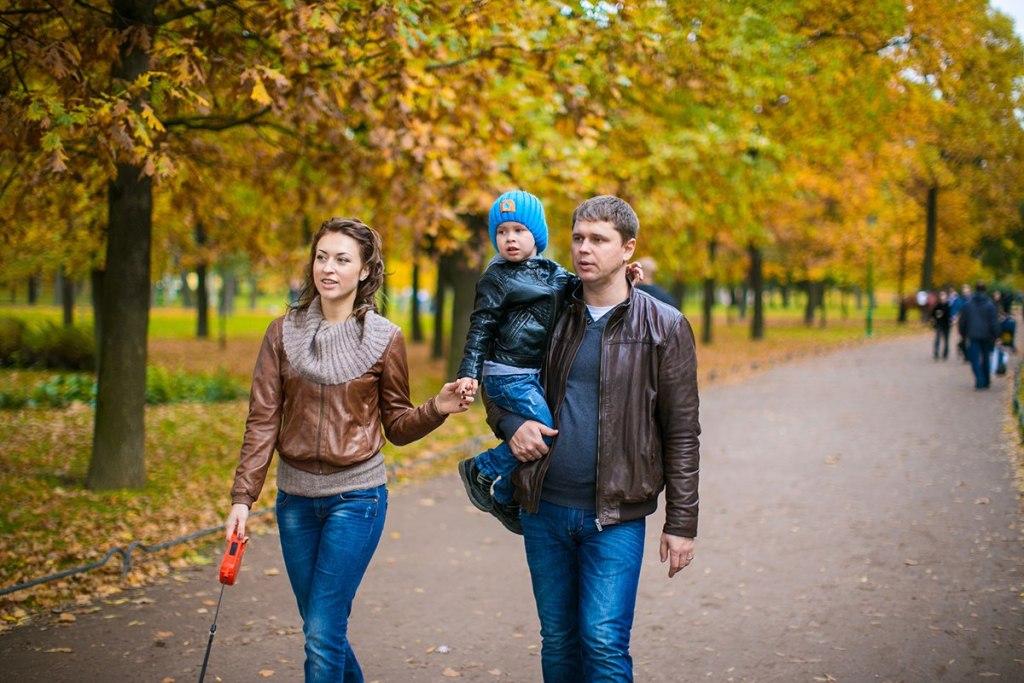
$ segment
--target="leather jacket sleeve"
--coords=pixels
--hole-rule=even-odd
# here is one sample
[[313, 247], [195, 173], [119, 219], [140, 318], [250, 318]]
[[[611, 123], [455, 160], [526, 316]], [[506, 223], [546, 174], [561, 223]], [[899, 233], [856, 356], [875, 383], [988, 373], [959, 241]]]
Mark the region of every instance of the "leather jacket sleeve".
[[284, 397], [281, 373], [282, 343], [281, 333], [283, 319], [277, 319], [268, 327], [254, 367], [249, 406], [240, 458], [231, 492], [232, 503], [241, 503], [251, 507], [261, 492], [279, 435]]
[[409, 377], [407, 356], [403, 334], [397, 329], [384, 354], [384, 361], [379, 384], [381, 421], [387, 438], [396, 445], [405, 445], [421, 438], [440, 426], [448, 416], [438, 411], [433, 396], [417, 408], [412, 405], [409, 390]]
[[480, 380], [484, 361], [487, 356], [492, 341], [497, 333], [504, 296], [504, 290], [500, 278], [494, 276], [493, 271], [489, 269], [482, 275], [477, 284], [474, 310], [471, 316], [463, 357], [457, 376], [458, 378], [467, 377]]
[[659, 368], [658, 420], [661, 427], [663, 463], [666, 491], [666, 518], [663, 531], [668, 534], [692, 538], [696, 536], [699, 501], [698, 491], [699, 475], [699, 402], [695, 345], [691, 326], [685, 318], [680, 318], [675, 330], [666, 340], [665, 350]]

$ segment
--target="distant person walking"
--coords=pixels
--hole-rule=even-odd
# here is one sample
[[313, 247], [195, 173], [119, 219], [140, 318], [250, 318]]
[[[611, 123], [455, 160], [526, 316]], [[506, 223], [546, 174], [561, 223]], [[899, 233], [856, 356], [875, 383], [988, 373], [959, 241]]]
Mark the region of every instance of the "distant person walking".
[[671, 294], [655, 282], [655, 273], [657, 269], [657, 263], [651, 256], [639, 258], [638, 262], [642, 267], [644, 275], [644, 282], [636, 286], [638, 289], [669, 305], [678, 310], [680, 308], [678, 300]]
[[967, 344], [967, 353], [975, 378], [975, 389], [987, 389], [990, 385], [991, 355], [999, 334], [999, 315], [995, 304], [987, 295], [985, 282], [978, 281], [974, 292], [961, 308], [958, 327]]
[[940, 290], [937, 301], [931, 312], [931, 319], [935, 334], [933, 349], [933, 359], [938, 360], [940, 356], [940, 342], [942, 347], [942, 359], [947, 361], [949, 349], [949, 339], [951, 324], [951, 308], [946, 290]]
[[957, 326], [959, 338], [957, 345], [958, 356], [965, 362], [969, 362], [967, 351], [967, 342], [959, 328], [959, 321], [963, 305], [970, 299], [971, 289], [969, 285], [963, 284], [960, 294], [953, 292], [953, 297], [950, 303], [951, 323], [956, 324]]
[[270, 323], [256, 362], [244, 439], [231, 493], [232, 505], [225, 525], [229, 539], [233, 531], [244, 537], [250, 508], [261, 493], [275, 450], [278, 454], [276, 513], [285, 565], [303, 623], [306, 683], [360, 683], [365, 679], [346, 635], [353, 599], [382, 533], [387, 506], [386, 469], [381, 451], [386, 437], [399, 446], [417, 440], [442, 425], [448, 414], [466, 411], [473, 396], [460, 396], [453, 383], [445, 384], [437, 395], [416, 408], [410, 402], [407, 355], [401, 329], [376, 313], [374, 298], [384, 278], [380, 235], [358, 220], [334, 218], [325, 221], [313, 238], [304, 286], [286, 314]]

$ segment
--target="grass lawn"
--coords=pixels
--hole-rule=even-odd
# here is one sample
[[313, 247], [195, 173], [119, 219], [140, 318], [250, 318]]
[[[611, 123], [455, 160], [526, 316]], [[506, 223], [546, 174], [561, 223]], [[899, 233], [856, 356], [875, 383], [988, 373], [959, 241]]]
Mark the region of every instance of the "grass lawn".
[[[0, 496], [5, 502], [0, 528], [5, 541], [0, 550], [0, 589], [99, 560], [111, 549], [135, 541], [152, 546], [221, 524], [230, 504], [228, 496], [246, 416], [246, 400], [212, 404], [188, 403], [152, 406], [146, 411], [146, 455], [148, 486], [142, 491], [93, 492], [83, 486], [90, 456], [93, 409], [79, 403], [65, 409], [27, 408], [3, 412]], [[865, 338], [863, 318], [832, 318], [826, 328], [803, 326], [799, 310], [768, 310], [767, 339], [751, 343], [747, 323], [719, 314], [711, 346], [697, 345], [700, 385], [737, 381], [760, 369], [852, 344], [871, 343]], [[102, 600], [126, 587], [147, 583], [187, 563], [208, 561], [210, 547], [221, 543], [217, 534], [150, 553], [134, 551], [131, 571], [122, 579], [120, 558], [116, 555], [101, 568], [0, 596], [0, 629], [13, 626], [37, 611], [76, 601]], [[248, 382], [262, 335], [273, 314], [242, 313], [227, 320], [226, 342], [193, 339], [194, 315], [191, 311], [155, 309], [150, 322], [149, 363], [168, 369], [211, 373], [221, 369]], [[443, 427], [417, 443], [400, 448], [389, 444], [385, 450], [393, 487], [454, 468], [454, 463], [492, 441], [484, 421], [483, 405], [476, 404], [468, 414], [451, 417]], [[444, 363], [430, 358], [430, 344], [408, 344], [413, 398], [417, 404], [435, 393], [442, 383]], [[917, 320], [898, 327], [893, 310], [881, 309], [875, 320], [875, 339], [922, 331]], [[55, 373], [34, 371], [1, 370], [0, 389], [29, 385]], [[58, 308], [0, 307], [0, 315], [59, 319]], [[272, 475], [254, 510], [270, 506], [276, 492]], [[257, 518], [256, 524], [270, 524], [269, 515]], [[217, 336], [217, 319], [211, 320], [211, 335]]]

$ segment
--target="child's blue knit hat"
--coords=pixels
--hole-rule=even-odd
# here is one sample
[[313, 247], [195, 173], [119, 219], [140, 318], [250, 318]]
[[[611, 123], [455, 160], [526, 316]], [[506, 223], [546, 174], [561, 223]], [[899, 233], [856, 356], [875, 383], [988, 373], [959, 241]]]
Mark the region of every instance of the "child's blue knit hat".
[[539, 199], [530, 193], [520, 190], [513, 190], [500, 195], [491, 207], [489, 215], [489, 232], [492, 243], [497, 251], [496, 231], [498, 226], [502, 223], [511, 221], [521, 223], [530, 230], [535, 240], [538, 255], [545, 249], [548, 239], [548, 229], [543, 207]]

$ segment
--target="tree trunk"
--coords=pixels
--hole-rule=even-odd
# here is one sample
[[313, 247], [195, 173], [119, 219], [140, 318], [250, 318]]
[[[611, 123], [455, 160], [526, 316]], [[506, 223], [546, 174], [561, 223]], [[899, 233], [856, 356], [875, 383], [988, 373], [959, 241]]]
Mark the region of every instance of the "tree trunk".
[[180, 274], [180, 278], [182, 301], [182, 306], [186, 308], [191, 308], [193, 305], [192, 294], [192, 290], [188, 282], [187, 271], [182, 270]]
[[826, 327], [826, 284], [824, 281], [816, 282], [816, 302], [820, 313], [819, 322], [819, 327], [824, 328]]
[[30, 276], [27, 281], [27, 303], [34, 306], [37, 302], [39, 293], [38, 280], [37, 276]]
[[196, 319], [197, 323], [196, 332], [197, 339], [209, 339], [209, 296], [207, 284], [208, 275], [207, 272], [207, 263], [201, 262], [196, 267], [197, 284], [196, 291]]
[[925, 241], [925, 250], [922, 264], [921, 283], [920, 289], [927, 292], [932, 290], [934, 264], [937, 236], [937, 198], [938, 188], [934, 186], [928, 189], [927, 198], [926, 230]]
[[898, 318], [898, 323], [902, 325], [906, 323], [908, 313], [906, 303], [905, 284], [908, 273], [908, 255], [909, 247], [908, 242], [905, 238], [900, 245], [898, 265], [897, 282], [897, 296], [899, 301]]
[[[204, 254], [201, 261], [196, 266], [197, 285], [196, 290], [196, 307], [197, 317], [196, 338], [201, 339], [209, 339], [209, 301], [208, 278], [208, 264]], [[200, 222], [195, 225], [194, 238], [198, 250], [203, 253], [207, 240], [204, 225]]]
[[462, 254], [454, 254], [451, 256], [456, 262], [450, 273], [453, 296], [452, 301], [451, 327], [447, 366], [447, 376], [450, 380], [455, 378], [461, 363], [475, 301], [475, 286], [480, 274], [479, 270], [471, 266], [474, 260]]
[[764, 320], [763, 297], [764, 284], [763, 273], [763, 259], [761, 249], [752, 243], [748, 248], [750, 259], [749, 284], [753, 294], [753, 314], [751, 320], [751, 339], [760, 340], [764, 338]]
[[[146, 363], [149, 305], [152, 220], [152, 181], [136, 166], [121, 162], [117, 167], [116, 178], [108, 184], [108, 227], [105, 277], [100, 299], [102, 325], [93, 445], [86, 485], [89, 489], [141, 488], [145, 486], [145, 429]], [[155, 26], [155, 0], [113, 0], [113, 27], [123, 35], [130, 26]], [[117, 80], [129, 82], [148, 70], [148, 54], [141, 48], [145, 42], [132, 37], [123, 38], [120, 48], [120, 61], [112, 66], [112, 75]]]
[[221, 266], [221, 285], [218, 302], [218, 344], [221, 349], [226, 348], [226, 330], [227, 318], [234, 310], [234, 302], [236, 287], [236, 279], [233, 270], [230, 266]]
[[62, 270], [59, 277], [60, 282], [61, 302], [63, 316], [63, 326], [68, 327], [73, 326], [74, 322], [75, 289], [73, 281], [69, 278], [64, 270]]
[[422, 328], [419, 296], [420, 286], [420, 269], [419, 260], [417, 259], [413, 262], [412, 275], [411, 316], [411, 338], [413, 342], [422, 342], [424, 337]]
[[453, 292], [450, 341], [448, 352], [447, 375], [451, 380], [455, 378], [461, 363], [472, 314], [475, 304], [476, 284], [482, 272], [482, 264], [485, 260], [481, 252], [483, 245], [490, 247], [487, 218], [485, 215], [471, 215], [462, 217], [470, 229], [470, 236], [461, 253], [454, 253], [447, 256], [452, 264], [446, 269]]
[[146, 354], [149, 295], [152, 189], [150, 177], [140, 177], [140, 168], [120, 163], [116, 179], [109, 184], [109, 226], [104, 283], [101, 296], [102, 327], [93, 449], [86, 486], [93, 489], [140, 488], [145, 487], [144, 418], [146, 387]]
[[815, 299], [814, 284], [811, 280], [807, 280], [805, 284], [806, 298], [806, 302], [804, 314], [804, 322], [805, 326], [809, 327], [813, 325], [814, 317]]
[[703, 292], [702, 329], [701, 340], [703, 344], [711, 344], [713, 339], [713, 310], [715, 298], [716, 281], [714, 277], [715, 255], [717, 246], [716, 242], [713, 238], [708, 244], [709, 275], [704, 278], [703, 287]]
[[444, 357], [444, 312], [446, 296], [446, 285], [448, 278], [446, 270], [447, 261], [445, 257], [438, 257], [438, 269], [434, 303], [434, 311], [433, 320], [434, 326], [431, 358], [438, 360]]

